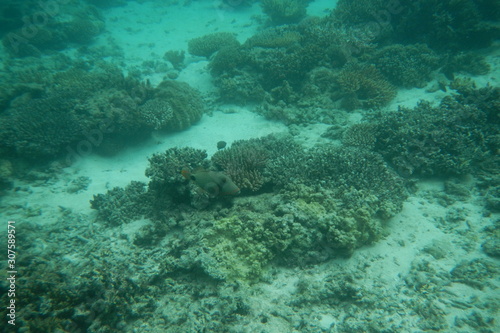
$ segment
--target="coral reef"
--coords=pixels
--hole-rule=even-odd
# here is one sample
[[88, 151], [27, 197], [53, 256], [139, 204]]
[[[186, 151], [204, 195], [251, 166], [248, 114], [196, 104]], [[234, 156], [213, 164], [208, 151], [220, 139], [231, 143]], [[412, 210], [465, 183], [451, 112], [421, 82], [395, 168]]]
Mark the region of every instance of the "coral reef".
[[234, 34], [226, 32], [218, 32], [216, 33], [209, 34], [189, 40], [188, 45], [188, 52], [193, 55], [205, 57], [209, 57], [216, 52], [223, 48], [228, 47], [236, 47], [240, 45], [236, 38]]
[[[122, 203], [120, 198], [126, 198], [127, 190], [114, 189], [105, 195], [97, 195], [92, 207], [99, 210], [99, 216], [114, 226], [114, 216], [106, 202], [119, 203], [125, 209], [117, 212], [126, 214], [130, 205], [139, 205], [149, 213], [145, 215], [158, 223], [181, 226], [183, 235], [169, 256], [168, 271], [200, 270], [216, 280], [252, 280], [260, 277], [271, 260], [292, 266], [321, 262], [335, 256], [351, 254], [357, 247], [376, 241], [382, 234], [382, 223], [401, 209], [406, 193], [404, 182], [387, 168], [380, 155], [360, 149], [319, 146], [306, 151], [287, 136], [269, 136], [262, 138], [236, 142], [231, 146], [214, 154], [211, 161], [206, 161], [206, 152], [190, 148], [173, 148], [152, 156], [146, 174], [151, 180], [145, 193], [130, 197], [131, 203]], [[196, 191], [197, 187], [182, 178], [180, 172], [183, 168], [210, 168], [210, 164], [221, 169], [249, 194], [265, 187], [266, 191], [259, 191], [257, 195], [232, 199], [208, 196]], [[184, 223], [182, 217], [187, 212], [192, 220], [200, 221], [196, 225]], [[126, 221], [139, 218], [134, 210]]]
[[220, 101], [228, 103], [234, 103], [240, 105], [244, 105], [248, 103], [261, 102], [265, 99], [265, 92], [260, 83], [255, 77], [242, 71], [241, 74], [232, 75], [226, 74], [221, 75], [215, 78], [214, 83], [219, 90], [219, 97]]
[[237, 46], [229, 46], [223, 48], [219, 50], [215, 56], [211, 60], [209, 66], [212, 75], [216, 76], [227, 73], [234, 75], [235, 73], [239, 73], [239, 69], [247, 65], [248, 60], [248, 54], [241, 47]]
[[[498, 134], [498, 128], [490, 124], [490, 112], [497, 113], [488, 106], [498, 102], [498, 94], [491, 94], [489, 102], [483, 104], [481, 100], [467, 99], [467, 95], [462, 95], [455, 97], [445, 97], [437, 108], [426, 102], [422, 102], [414, 109], [401, 108], [397, 111], [378, 115], [373, 118], [379, 126], [375, 148], [381, 154], [403, 175], [442, 175], [463, 174], [471, 171], [472, 166], [486, 159], [492, 152], [488, 146], [486, 138]], [[491, 88], [486, 90], [494, 92]], [[477, 89], [472, 92], [478, 93]]]
[[245, 47], [253, 47], [274, 48], [285, 47], [285, 48], [293, 46], [301, 41], [302, 37], [300, 33], [296, 29], [294, 26], [284, 25], [286, 26], [275, 27], [266, 29], [262, 31], [258, 32], [246, 40], [244, 44]]
[[[22, 5], [11, 5], [6, 8], [7, 12], [13, 15], [13, 17], [21, 15], [21, 26], [14, 24], [10, 24], [3, 37], [2, 42], [6, 50], [14, 57], [41, 56], [42, 54], [57, 50], [62, 50], [70, 46], [74, 43], [84, 45], [90, 42], [104, 30], [104, 22], [96, 8], [82, 2], [74, 4], [65, 3], [58, 4], [57, 10], [65, 11], [66, 16], [54, 15], [50, 6], [46, 9], [42, 4], [29, 1]], [[37, 20], [42, 20], [42, 24], [31, 24]]]
[[200, 119], [204, 111], [204, 104], [198, 91], [188, 85], [187, 83], [175, 81], [164, 81], [155, 89], [155, 97], [162, 100], [167, 101], [172, 111], [172, 117], [162, 128], [164, 129], [177, 131], [182, 130], [192, 125]]
[[295, 23], [301, 20], [306, 14], [307, 1], [303, 0], [262, 0], [261, 4], [263, 12], [268, 15], [270, 19], [272, 24], [277, 25]]
[[381, 107], [389, 103], [396, 95], [396, 90], [381, 74], [375, 66], [359, 65], [354, 64], [345, 66], [336, 78], [339, 89], [334, 99], [341, 99], [341, 103], [342, 107], [348, 110], [352, 110], [358, 108], [368, 109]]
[[87, 19], [83, 19], [79, 18], [64, 24], [63, 29], [67, 42], [81, 44], [86, 44], [93, 40], [97, 36], [103, 31], [104, 27], [104, 22], [98, 20], [94, 21]]
[[110, 190], [105, 194], [94, 195], [93, 200], [90, 201], [92, 208], [98, 211], [98, 218], [101, 220], [106, 222], [110, 226], [117, 226], [145, 216], [148, 212], [147, 206], [142, 204], [143, 201], [147, 201], [145, 197], [146, 195], [145, 184], [141, 182], [133, 181], [123, 189], [123, 188], [116, 187]]
[[423, 87], [430, 79], [430, 74], [439, 68], [441, 64], [440, 57], [425, 45], [423, 44], [407, 45], [395, 44], [383, 48], [375, 52], [371, 60], [380, 71], [389, 81], [395, 85], [408, 88], [417, 87]]
[[375, 124], [367, 123], [359, 123], [351, 126], [343, 133], [342, 142], [344, 145], [368, 149], [372, 149], [376, 142], [377, 127]]
[[241, 189], [248, 189], [252, 191], [256, 191], [260, 189], [264, 183], [264, 178], [262, 172], [267, 162], [268, 156], [267, 151], [261, 146], [257, 140], [251, 141], [237, 141], [232, 144], [230, 148], [218, 151], [212, 156], [211, 160], [215, 165], [223, 170], [235, 183]]
[[146, 124], [157, 130], [163, 129], [167, 127], [173, 117], [173, 110], [168, 101], [158, 98], [147, 100], [143, 105], [139, 106], [139, 111], [144, 120]]
[[[13, 82], [10, 90], [6, 91], [1, 102], [5, 109], [0, 115], [1, 122], [0, 127], [1, 147], [10, 154], [28, 159], [46, 158], [50, 159], [80, 150], [85, 154], [96, 152], [108, 155], [115, 153], [127, 143], [140, 141], [149, 136], [152, 130], [182, 130], [200, 119], [204, 109], [199, 93], [185, 83], [166, 81], [154, 88], [131, 77], [124, 77], [118, 68], [104, 62], [94, 68], [86, 69], [74, 67], [61, 71], [55, 71], [42, 77], [23, 71], [19, 77], [23, 78], [21, 82], [8, 78], [7, 82]], [[13, 72], [14, 77], [19, 73]]]
[[498, 2], [489, 0], [460, 1], [448, 0], [444, 1], [432, 0], [422, 0], [416, 1], [404, 0], [400, 2], [403, 9], [398, 15], [394, 15], [394, 38], [402, 42], [421, 42], [436, 50], [448, 51], [453, 50], [465, 50], [481, 48], [489, 46], [498, 36], [500, 29], [491, 22], [500, 19], [500, 12]]
[[476, 53], [470, 52], [461, 52], [450, 56], [446, 64], [442, 70], [446, 75], [448, 77], [453, 77], [454, 73], [467, 73], [473, 75], [484, 75], [490, 72], [490, 66], [482, 55]]
[[148, 191], [152, 193], [155, 199], [153, 203], [161, 208], [154, 208], [155, 212], [163, 214], [163, 207], [167, 207], [172, 204], [189, 203], [191, 199], [191, 190], [186, 180], [182, 177], [181, 172], [184, 168], [194, 169], [198, 167], [207, 167], [205, 160], [208, 154], [204, 151], [186, 147], [184, 148], [172, 148], [161, 154], [154, 154], [149, 160], [149, 165], [145, 172], [146, 176], [150, 178], [148, 186]]

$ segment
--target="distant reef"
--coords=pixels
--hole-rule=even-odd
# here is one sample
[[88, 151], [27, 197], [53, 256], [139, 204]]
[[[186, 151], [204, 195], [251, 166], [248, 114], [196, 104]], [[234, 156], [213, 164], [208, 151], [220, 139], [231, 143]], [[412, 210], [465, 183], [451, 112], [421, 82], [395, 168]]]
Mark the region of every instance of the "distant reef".
[[44, 66], [21, 66], [25, 61], [16, 63], [18, 69], [10, 71], [0, 95], [0, 150], [8, 157], [34, 161], [43, 161], [66, 157], [69, 163], [80, 157], [95, 153], [112, 155], [119, 151], [124, 145], [148, 138], [152, 131], [173, 131], [185, 129], [200, 119], [204, 111], [204, 106], [200, 94], [186, 83], [174, 81], [166, 81], [155, 87], [132, 76], [124, 76], [119, 68], [104, 61], [94, 66], [76, 63], [64, 57], [59, 57], [54, 63], [46, 62]]

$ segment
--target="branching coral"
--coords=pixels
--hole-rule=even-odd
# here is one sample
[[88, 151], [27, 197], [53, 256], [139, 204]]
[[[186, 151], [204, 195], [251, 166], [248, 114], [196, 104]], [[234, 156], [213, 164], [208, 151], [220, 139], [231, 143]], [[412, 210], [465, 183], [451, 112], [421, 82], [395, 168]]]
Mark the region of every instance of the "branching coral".
[[348, 146], [352, 146], [362, 148], [369, 149], [373, 148], [376, 142], [376, 136], [377, 126], [373, 124], [369, 123], [362, 123], [358, 124], [355, 124], [349, 127], [343, 134], [342, 141], [344, 145]]
[[441, 58], [424, 44], [406, 45], [397, 44], [384, 47], [375, 53], [371, 60], [385, 77], [392, 83], [396, 85], [409, 88], [416, 87], [423, 87], [429, 81], [431, 72], [437, 69], [441, 63]]
[[265, 182], [262, 171], [266, 164], [268, 157], [268, 152], [255, 141], [235, 141], [231, 147], [217, 152], [213, 155], [211, 160], [215, 165], [223, 170], [235, 183], [241, 189], [248, 189], [252, 191], [256, 191], [260, 189]]
[[148, 213], [148, 207], [142, 202], [147, 202], [146, 196], [147, 196], [144, 183], [134, 181], [124, 188], [116, 187], [110, 190], [105, 194], [94, 195], [92, 200], [90, 202], [92, 208], [98, 210], [98, 218], [104, 221], [111, 226], [117, 226], [140, 218]]
[[490, 152], [488, 147], [486, 138], [498, 133], [498, 128], [488, 125], [488, 109], [481, 109], [471, 101], [471, 104], [460, 102], [451, 97], [445, 97], [438, 107], [434, 107], [428, 102], [421, 102], [415, 109], [401, 108], [396, 112], [386, 113], [376, 118], [379, 128], [375, 150], [380, 152], [402, 175], [455, 175], [470, 172], [474, 164], [484, 160]]
[[167, 127], [173, 116], [173, 112], [172, 108], [168, 102], [157, 98], [146, 101], [143, 105], [139, 106], [139, 111], [146, 124], [157, 130], [163, 129]]
[[225, 47], [236, 47], [240, 45], [236, 38], [234, 34], [226, 32], [218, 32], [216, 33], [209, 34], [189, 40], [188, 45], [188, 51], [193, 55], [207, 57], [207, 58], [216, 52]]
[[338, 96], [341, 100], [341, 103], [344, 108], [350, 110], [357, 108], [376, 108], [384, 106], [392, 100], [396, 94], [396, 90], [380, 73], [374, 66], [347, 65], [337, 76], [337, 81], [340, 91]]
[[489, 46], [498, 36], [500, 28], [491, 22], [499, 19], [499, 6], [497, 1], [435, 0], [400, 0], [401, 6], [404, 10], [394, 17], [394, 39], [405, 43], [412, 42], [423, 42], [433, 49], [446, 51], [455, 50], [465, 50]]

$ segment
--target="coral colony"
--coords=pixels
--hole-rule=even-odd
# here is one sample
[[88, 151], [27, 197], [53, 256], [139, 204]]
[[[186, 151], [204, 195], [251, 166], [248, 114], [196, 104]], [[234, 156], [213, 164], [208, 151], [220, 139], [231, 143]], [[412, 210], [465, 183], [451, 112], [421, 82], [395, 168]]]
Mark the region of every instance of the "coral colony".
[[[13, 332], [375, 332], [500, 332], [499, 312], [500, 202], [500, 89], [497, 83], [500, 4], [492, 0], [341, 0], [332, 2], [297, 0], [188, 1], [46, 0], [42, 1], [3, 1], [0, 5], [1, 70], [0, 111], [0, 199], [5, 206], [3, 222], [16, 223], [7, 243], [12, 252], [1, 269], [12, 272], [2, 285], [2, 318]], [[244, 112], [284, 131], [240, 137], [233, 127]], [[215, 119], [208, 130], [206, 119]]]

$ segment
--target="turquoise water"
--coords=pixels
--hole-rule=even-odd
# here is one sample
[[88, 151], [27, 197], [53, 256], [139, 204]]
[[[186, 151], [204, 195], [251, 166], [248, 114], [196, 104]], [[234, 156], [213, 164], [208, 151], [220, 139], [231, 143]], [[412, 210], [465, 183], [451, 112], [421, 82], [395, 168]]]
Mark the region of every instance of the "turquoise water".
[[2, 331], [8, 332], [499, 332], [499, 212], [500, 90], [498, 86], [500, 8], [496, 1], [375, 0], [347, 1], [265, 0], [189, 1], [53, 0], [49, 1], [5, 1], [0, 4], [0, 84], [0, 214], [3, 227]]

